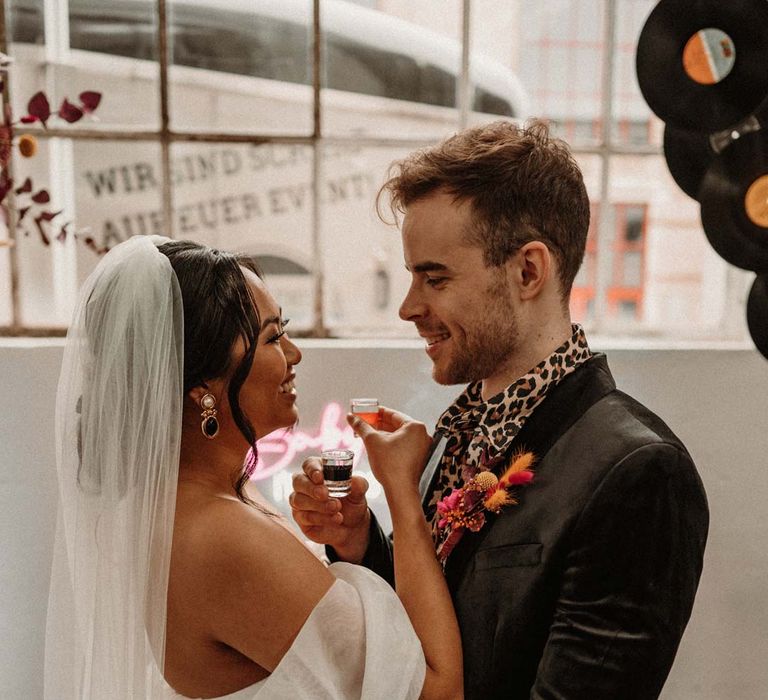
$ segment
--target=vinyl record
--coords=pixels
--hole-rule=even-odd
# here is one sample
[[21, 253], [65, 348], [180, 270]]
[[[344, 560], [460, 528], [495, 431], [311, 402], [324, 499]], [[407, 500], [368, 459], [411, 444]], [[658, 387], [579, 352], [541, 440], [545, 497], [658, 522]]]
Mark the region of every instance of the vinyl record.
[[681, 129], [667, 124], [664, 131], [663, 148], [666, 161], [670, 174], [681, 189], [693, 199], [699, 201], [699, 189], [706, 173], [716, 156], [742, 135], [764, 128], [768, 120], [768, 98], [753, 113], [740, 123], [730, 129], [710, 134], [704, 132]]
[[747, 321], [749, 331], [756, 348], [768, 360], [768, 274], [757, 275], [750, 291], [747, 303]]
[[768, 132], [762, 130], [742, 135], [713, 160], [704, 177], [699, 192], [701, 207], [701, 218], [705, 233], [714, 250], [728, 262], [738, 267], [759, 272], [768, 271]]
[[713, 147], [709, 135], [702, 132], [681, 129], [667, 124], [664, 131], [663, 150], [669, 171], [677, 185], [690, 197], [698, 201], [699, 197], [699, 189], [706, 173], [717, 154]]
[[664, 121], [678, 128], [710, 133], [728, 128], [750, 115], [768, 94], [768, 2], [764, 0], [661, 0], [650, 14], [639, 37], [636, 58], [637, 77], [641, 91], [650, 108]]

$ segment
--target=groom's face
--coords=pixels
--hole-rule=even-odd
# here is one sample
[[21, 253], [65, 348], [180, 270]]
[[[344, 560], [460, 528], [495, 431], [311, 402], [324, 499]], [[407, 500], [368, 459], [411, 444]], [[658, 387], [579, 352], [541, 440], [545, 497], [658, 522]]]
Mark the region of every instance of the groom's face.
[[455, 384], [491, 378], [502, 371], [520, 343], [512, 284], [509, 280], [509, 266], [487, 267], [484, 261], [482, 248], [467, 241], [467, 234], [474, 220], [470, 202], [455, 203], [451, 195], [437, 191], [410, 204], [404, 217], [402, 233], [406, 268], [411, 272], [411, 286], [399, 309], [401, 318], [413, 322], [426, 343], [426, 351], [433, 363], [433, 377], [439, 384]]

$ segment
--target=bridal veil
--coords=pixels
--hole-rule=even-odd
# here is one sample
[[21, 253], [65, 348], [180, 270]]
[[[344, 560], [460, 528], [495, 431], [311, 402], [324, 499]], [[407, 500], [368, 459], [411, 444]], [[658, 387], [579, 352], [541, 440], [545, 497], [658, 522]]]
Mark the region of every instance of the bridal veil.
[[183, 312], [179, 286], [168, 258], [157, 250], [160, 237], [135, 237], [115, 247], [102, 259], [83, 285], [66, 342], [56, 404], [56, 429], [59, 506], [46, 635], [45, 698], [51, 700], [160, 697], [163, 686], [161, 673], [165, 647], [166, 597], [177, 484], [183, 393]]

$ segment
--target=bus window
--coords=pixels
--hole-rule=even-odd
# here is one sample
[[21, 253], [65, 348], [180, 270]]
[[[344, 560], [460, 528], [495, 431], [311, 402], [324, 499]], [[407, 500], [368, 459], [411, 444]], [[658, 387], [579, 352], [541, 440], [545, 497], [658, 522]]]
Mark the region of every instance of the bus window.
[[[196, 68], [244, 75], [300, 84], [311, 84], [308, 49], [309, 26], [266, 16], [258, 16], [252, 13], [218, 12], [215, 20], [198, 8], [175, 4], [171, 6], [169, 25], [172, 33], [171, 40], [174, 64]], [[215, 32], [216, 41], [210, 40]]]
[[110, 17], [100, 16], [70, 16], [70, 48], [154, 61], [157, 56], [157, 32], [153, 16], [147, 15], [142, 22], [135, 16], [121, 17], [116, 14]]
[[375, 47], [331, 33], [327, 36], [326, 53], [327, 87], [335, 89], [388, 98], [449, 107], [455, 106], [455, 76], [432, 65], [419, 65], [414, 58]]
[[32, 44], [44, 44], [43, 0], [25, 0], [23, 4], [19, 2], [12, 2], [10, 14], [10, 41]]
[[516, 116], [515, 112], [511, 104], [505, 99], [497, 95], [491, 93], [477, 86], [474, 92], [473, 111], [490, 114], [506, 116]]
[[[261, 7], [256, 1], [232, 0], [230, 5], [176, 2], [169, 4], [169, 38], [174, 65], [306, 85], [311, 84], [310, 47], [311, 21], [310, 4], [305, 0]], [[339, 18], [339, 9], [365, 13], [369, 21], [380, 13], [355, 6], [344, 8], [342, 3], [325, 1], [326, 7], [335, 9], [332, 26], [325, 30], [325, 87], [347, 92], [445, 107], [455, 107], [457, 98], [458, 44], [446, 39], [432, 39], [423, 50], [407, 42], [408, 22], [387, 17], [389, 29], [400, 29], [396, 48], [384, 47], [360, 34], [351, 22]], [[155, 60], [157, 56], [157, 27], [154, 2], [150, 0], [69, 0], [70, 48], [146, 60]], [[12, 41], [26, 43], [42, 43], [43, 27], [42, 0], [14, 0], [11, 9]], [[519, 106], [502, 94], [489, 74], [490, 85], [475, 84], [473, 107], [474, 111], [505, 116], [520, 116]], [[455, 69], [436, 65], [429, 58], [430, 51], [451, 57], [446, 66], [455, 65]]]

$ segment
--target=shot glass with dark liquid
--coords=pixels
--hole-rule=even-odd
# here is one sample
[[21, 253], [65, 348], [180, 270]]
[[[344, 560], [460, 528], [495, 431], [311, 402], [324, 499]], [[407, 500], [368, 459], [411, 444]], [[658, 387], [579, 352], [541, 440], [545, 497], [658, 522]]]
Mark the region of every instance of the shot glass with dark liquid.
[[325, 450], [321, 454], [324, 482], [331, 497], [340, 498], [346, 497], [349, 493], [350, 489], [354, 456], [354, 452], [350, 450], [336, 449], [338, 450]]
[[379, 403], [377, 398], [353, 398], [350, 402], [350, 412], [375, 428], [379, 428]]

